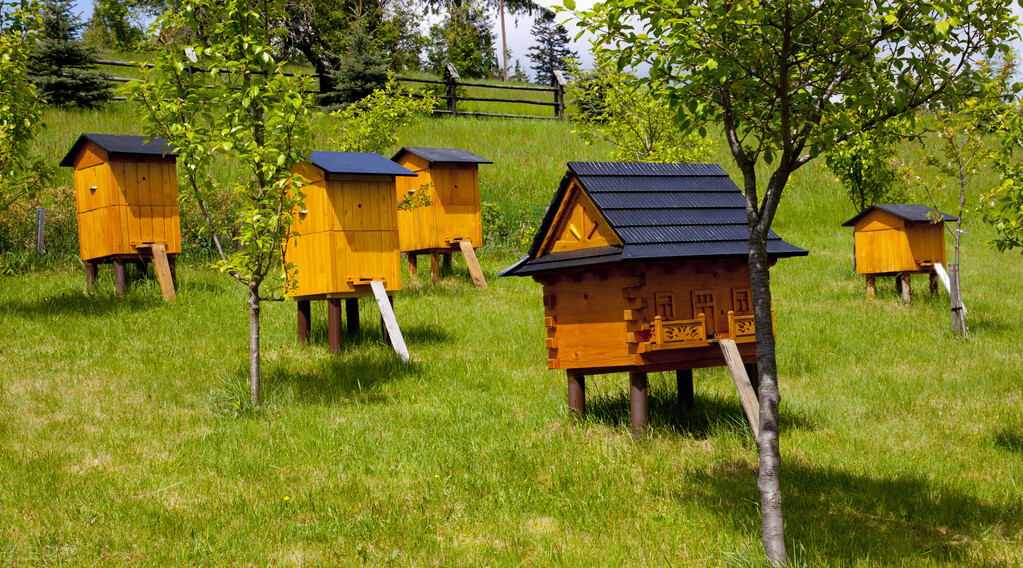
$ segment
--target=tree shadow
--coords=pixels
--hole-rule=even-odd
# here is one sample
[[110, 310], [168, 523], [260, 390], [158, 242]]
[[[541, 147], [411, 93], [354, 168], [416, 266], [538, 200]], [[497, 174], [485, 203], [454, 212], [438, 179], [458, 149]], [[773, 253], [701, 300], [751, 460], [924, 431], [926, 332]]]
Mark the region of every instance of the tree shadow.
[[[400, 326], [401, 333], [406, 344], [410, 349], [417, 345], [446, 342], [451, 338], [450, 334], [441, 326], [434, 324]], [[380, 326], [366, 326], [360, 324], [358, 332], [351, 335], [345, 327], [342, 337], [342, 352], [348, 347], [378, 344], [390, 345], [384, 338]], [[325, 346], [329, 344], [329, 327], [324, 323], [320, 325], [312, 325], [310, 332], [310, 345], [321, 345]]]
[[51, 317], [55, 315], [72, 315], [94, 317], [105, 316], [111, 313], [126, 311], [130, 312], [153, 309], [166, 303], [160, 296], [137, 295], [130, 292], [124, 296], [119, 296], [106, 292], [96, 292], [88, 295], [80, 291], [67, 290], [58, 295], [29, 300], [15, 299], [0, 303], [0, 313], [13, 317], [32, 319]]
[[1019, 429], [1006, 427], [1003, 426], [994, 432], [994, 441], [997, 446], [1005, 450], [1023, 454], [1023, 433]]
[[[295, 401], [316, 404], [365, 403], [382, 403], [388, 398], [379, 392], [380, 388], [387, 383], [420, 375], [421, 369], [417, 363], [401, 363], [392, 352], [382, 352], [348, 357], [338, 356], [323, 357], [313, 361], [283, 361], [266, 367], [260, 380], [272, 399], [277, 391], [289, 390]], [[249, 371], [243, 367], [237, 373], [242, 381], [247, 381]]]
[[[781, 483], [784, 494], [784, 512], [787, 541], [798, 543], [802, 554], [812, 558], [792, 558], [810, 566], [823, 560], [839, 565], [904, 566], [906, 557], [925, 557], [953, 565], [1011, 566], [1009, 562], [979, 562], [969, 556], [971, 543], [992, 538], [1014, 539], [1023, 528], [1023, 501], [1018, 497], [1006, 503], [989, 502], [917, 476], [900, 473], [894, 476], [870, 477], [832, 468], [819, 468], [790, 460], [783, 462]], [[698, 471], [687, 479], [689, 485], [671, 497], [681, 502], [691, 503], [695, 492], [740, 532], [755, 531], [760, 524], [756, 464], [737, 459], [719, 464], [710, 471]]]

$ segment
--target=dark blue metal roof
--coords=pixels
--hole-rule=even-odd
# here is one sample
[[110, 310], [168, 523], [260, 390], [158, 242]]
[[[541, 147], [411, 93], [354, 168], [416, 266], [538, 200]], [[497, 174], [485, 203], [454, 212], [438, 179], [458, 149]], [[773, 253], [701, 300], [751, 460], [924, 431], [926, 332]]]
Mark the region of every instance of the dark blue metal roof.
[[75, 158], [87, 142], [92, 142], [107, 152], [112, 158], [124, 155], [138, 155], [156, 157], [177, 157], [176, 148], [163, 138], [155, 137], [147, 143], [149, 137], [137, 135], [120, 135], [83, 133], [80, 136], [60, 163], [60, 167], [73, 167]]
[[913, 222], [922, 222], [927, 221], [936, 223], [939, 219], [943, 221], [958, 221], [957, 217], [933, 209], [924, 205], [914, 204], [882, 204], [880, 205], [873, 205], [865, 209], [848, 221], [842, 224], [845, 226], [853, 226], [863, 217], [875, 209], [881, 210], [897, 216], [905, 220]]
[[463, 163], [492, 164], [493, 162], [463, 149], [453, 148], [407, 147], [406, 146], [399, 150], [391, 159], [395, 161], [406, 153], [415, 155], [424, 159], [431, 163]]
[[[699, 164], [568, 162], [568, 170], [526, 257], [503, 271], [499, 275], [528, 275], [572, 267], [603, 265], [634, 261], [733, 258], [748, 258], [749, 235], [744, 194], [717, 164]], [[545, 238], [552, 229], [560, 203], [566, 196], [572, 180], [576, 180], [607, 220], [624, 245], [538, 255]], [[768, 234], [767, 252], [772, 257], [804, 256], [807, 251], [785, 242], [773, 231]]]
[[368, 175], [411, 176], [418, 175], [377, 153], [341, 152], [315, 151], [309, 155], [309, 162], [328, 173], [335, 174]]

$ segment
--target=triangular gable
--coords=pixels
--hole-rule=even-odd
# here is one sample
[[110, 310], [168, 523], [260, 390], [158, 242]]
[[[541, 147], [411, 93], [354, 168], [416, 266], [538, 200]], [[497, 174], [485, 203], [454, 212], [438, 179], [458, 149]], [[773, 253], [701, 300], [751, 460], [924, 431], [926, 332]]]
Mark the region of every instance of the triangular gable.
[[576, 179], [572, 179], [565, 195], [551, 224], [551, 229], [546, 236], [537, 256], [558, 252], [609, 246], [623, 246], [622, 241]]

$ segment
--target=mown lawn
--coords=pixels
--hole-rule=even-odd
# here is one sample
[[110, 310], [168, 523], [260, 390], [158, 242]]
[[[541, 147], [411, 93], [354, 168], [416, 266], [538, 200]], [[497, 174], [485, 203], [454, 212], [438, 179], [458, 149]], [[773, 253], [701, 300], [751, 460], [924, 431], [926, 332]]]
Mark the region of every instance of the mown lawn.
[[[629, 435], [627, 381], [623, 375], [589, 380], [588, 420], [579, 424], [567, 418], [564, 374], [545, 369], [540, 287], [527, 279], [496, 279], [496, 272], [517, 258], [513, 251], [493, 249], [480, 254], [491, 290], [476, 292], [459, 260], [438, 286], [407, 274], [395, 308], [414, 362], [404, 367], [379, 339], [379, 317], [363, 302], [362, 335], [347, 340], [341, 357], [328, 353], [324, 307], [315, 305], [312, 346], [296, 345], [294, 303], [274, 303], [264, 308], [264, 408], [250, 409], [246, 395], [247, 330], [244, 290], [194, 256], [181, 262], [177, 304], [165, 304], [153, 279], [136, 279], [125, 298], [114, 298], [110, 271], [104, 269], [97, 293], [84, 295], [84, 272], [71, 263], [0, 279], [0, 561], [13, 566], [237, 566], [758, 566], [760, 556], [756, 450], [731, 383], [723, 369], [696, 371], [696, 409], [677, 411], [671, 375], [651, 375], [651, 430], [638, 442]], [[983, 243], [993, 233], [980, 224], [966, 240], [962, 271], [972, 335], [967, 343], [952, 338], [947, 295], [929, 296], [924, 278], [914, 279], [914, 305], [903, 308], [890, 280], [879, 280], [877, 299], [868, 300], [852, 267], [851, 230], [839, 225], [855, 213], [822, 167], [814, 163], [798, 173], [784, 198], [775, 228], [787, 240], [812, 251], [809, 257], [783, 260], [772, 270], [782, 396], [783, 491], [788, 545], [795, 566], [1023, 566], [1023, 323], [1023, 262], [1018, 254], [996, 254]], [[496, 162], [481, 168], [484, 198], [546, 203], [570, 159], [601, 159], [603, 148], [583, 146], [566, 123], [445, 119], [428, 121], [403, 133], [407, 145], [463, 146]], [[91, 116], [50, 141], [60, 158], [79, 131], [120, 132], [124, 126]]]

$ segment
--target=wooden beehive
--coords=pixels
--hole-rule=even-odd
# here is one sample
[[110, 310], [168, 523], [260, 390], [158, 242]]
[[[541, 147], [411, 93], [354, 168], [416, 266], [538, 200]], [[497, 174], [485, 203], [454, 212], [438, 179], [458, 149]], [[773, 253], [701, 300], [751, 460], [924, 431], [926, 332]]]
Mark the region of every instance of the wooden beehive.
[[868, 207], [842, 225], [854, 227], [855, 270], [867, 278], [868, 294], [873, 295], [875, 276], [897, 276], [907, 302], [909, 302], [909, 274], [932, 274], [932, 290], [936, 289], [934, 274], [937, 266], [945, 265], [945, 231], [944, 222], [958, 219], [923, 205], [913, 204], [887, 204]]
[[[723, 340], [747, 366], [756, 363], [745, 203], [742, 193], [719, 166], [702, 164], [568, 163], [569, 168], [526, 257], [499, 275], [530, 276], [543, 285], [548, 369], [565, 369], [569, 377], [570, 405], [576, 412], [583, 412], [581, 377], [592, 374], [629, 371], [631, 379], [645, 384], [647, 371], [679, 371], [680, 398], [692, 400], [691, 369], [726, 365]], [[772, 262], [778, 258], [808, 254], [771, 233], [767, 248]], [[642, 397], [640, 424], [645, 423], [645, 386]]]
[[155, 138], [148, 142], [145, 136], [82, 134], [61, 162], [60, 167], [74, 167], [75, 197], [81, 259], [85, 262], [88, 286], [95, 285], [98, 263], [112, 263], [114, 267], [116, 292], [123, 293], [126, 288], [125, 262], [155, 260], [161, 288], [166, 299], [173, 301], [175, 297], [172, 275], [175, 257], [181, 250], [175, 149], [163, 138]]
[[84, 261], [104, 259], [118, 255], [138, 256], [138, 245], [157, 243], [164, 244], [168, 254], [179, 254], [181, 249], [175, 153], [167, 141], [159, 138], [146, 143], [147, 137], [98, 134], [82, 134], [59, 165], [74, 168], [75, 194], [81, 257]]
[[389, 295], [401, 289], [400, 255], [395, 178], [403, 176], [415, 177], [414, 173], [376, 153], [330, 152], [312, 152], [307, 161], [296, 164], [292, 171], [305, 179], [303, 208], [294, 212], [292, 229], [295, 234], [288, 239], [285, 262], [296, 265], [295, 286], [285, 292], [298, 301], [300, 340], [307, 341], [309, 334], [309, 301], [328, 300], [330, 324], [329, 333], [331, 349], [340, 351], [340, 299], [348, 299], [349, 332], [358, 327], [358, 297], [375, 295], [371, 286], [373, 282]]

